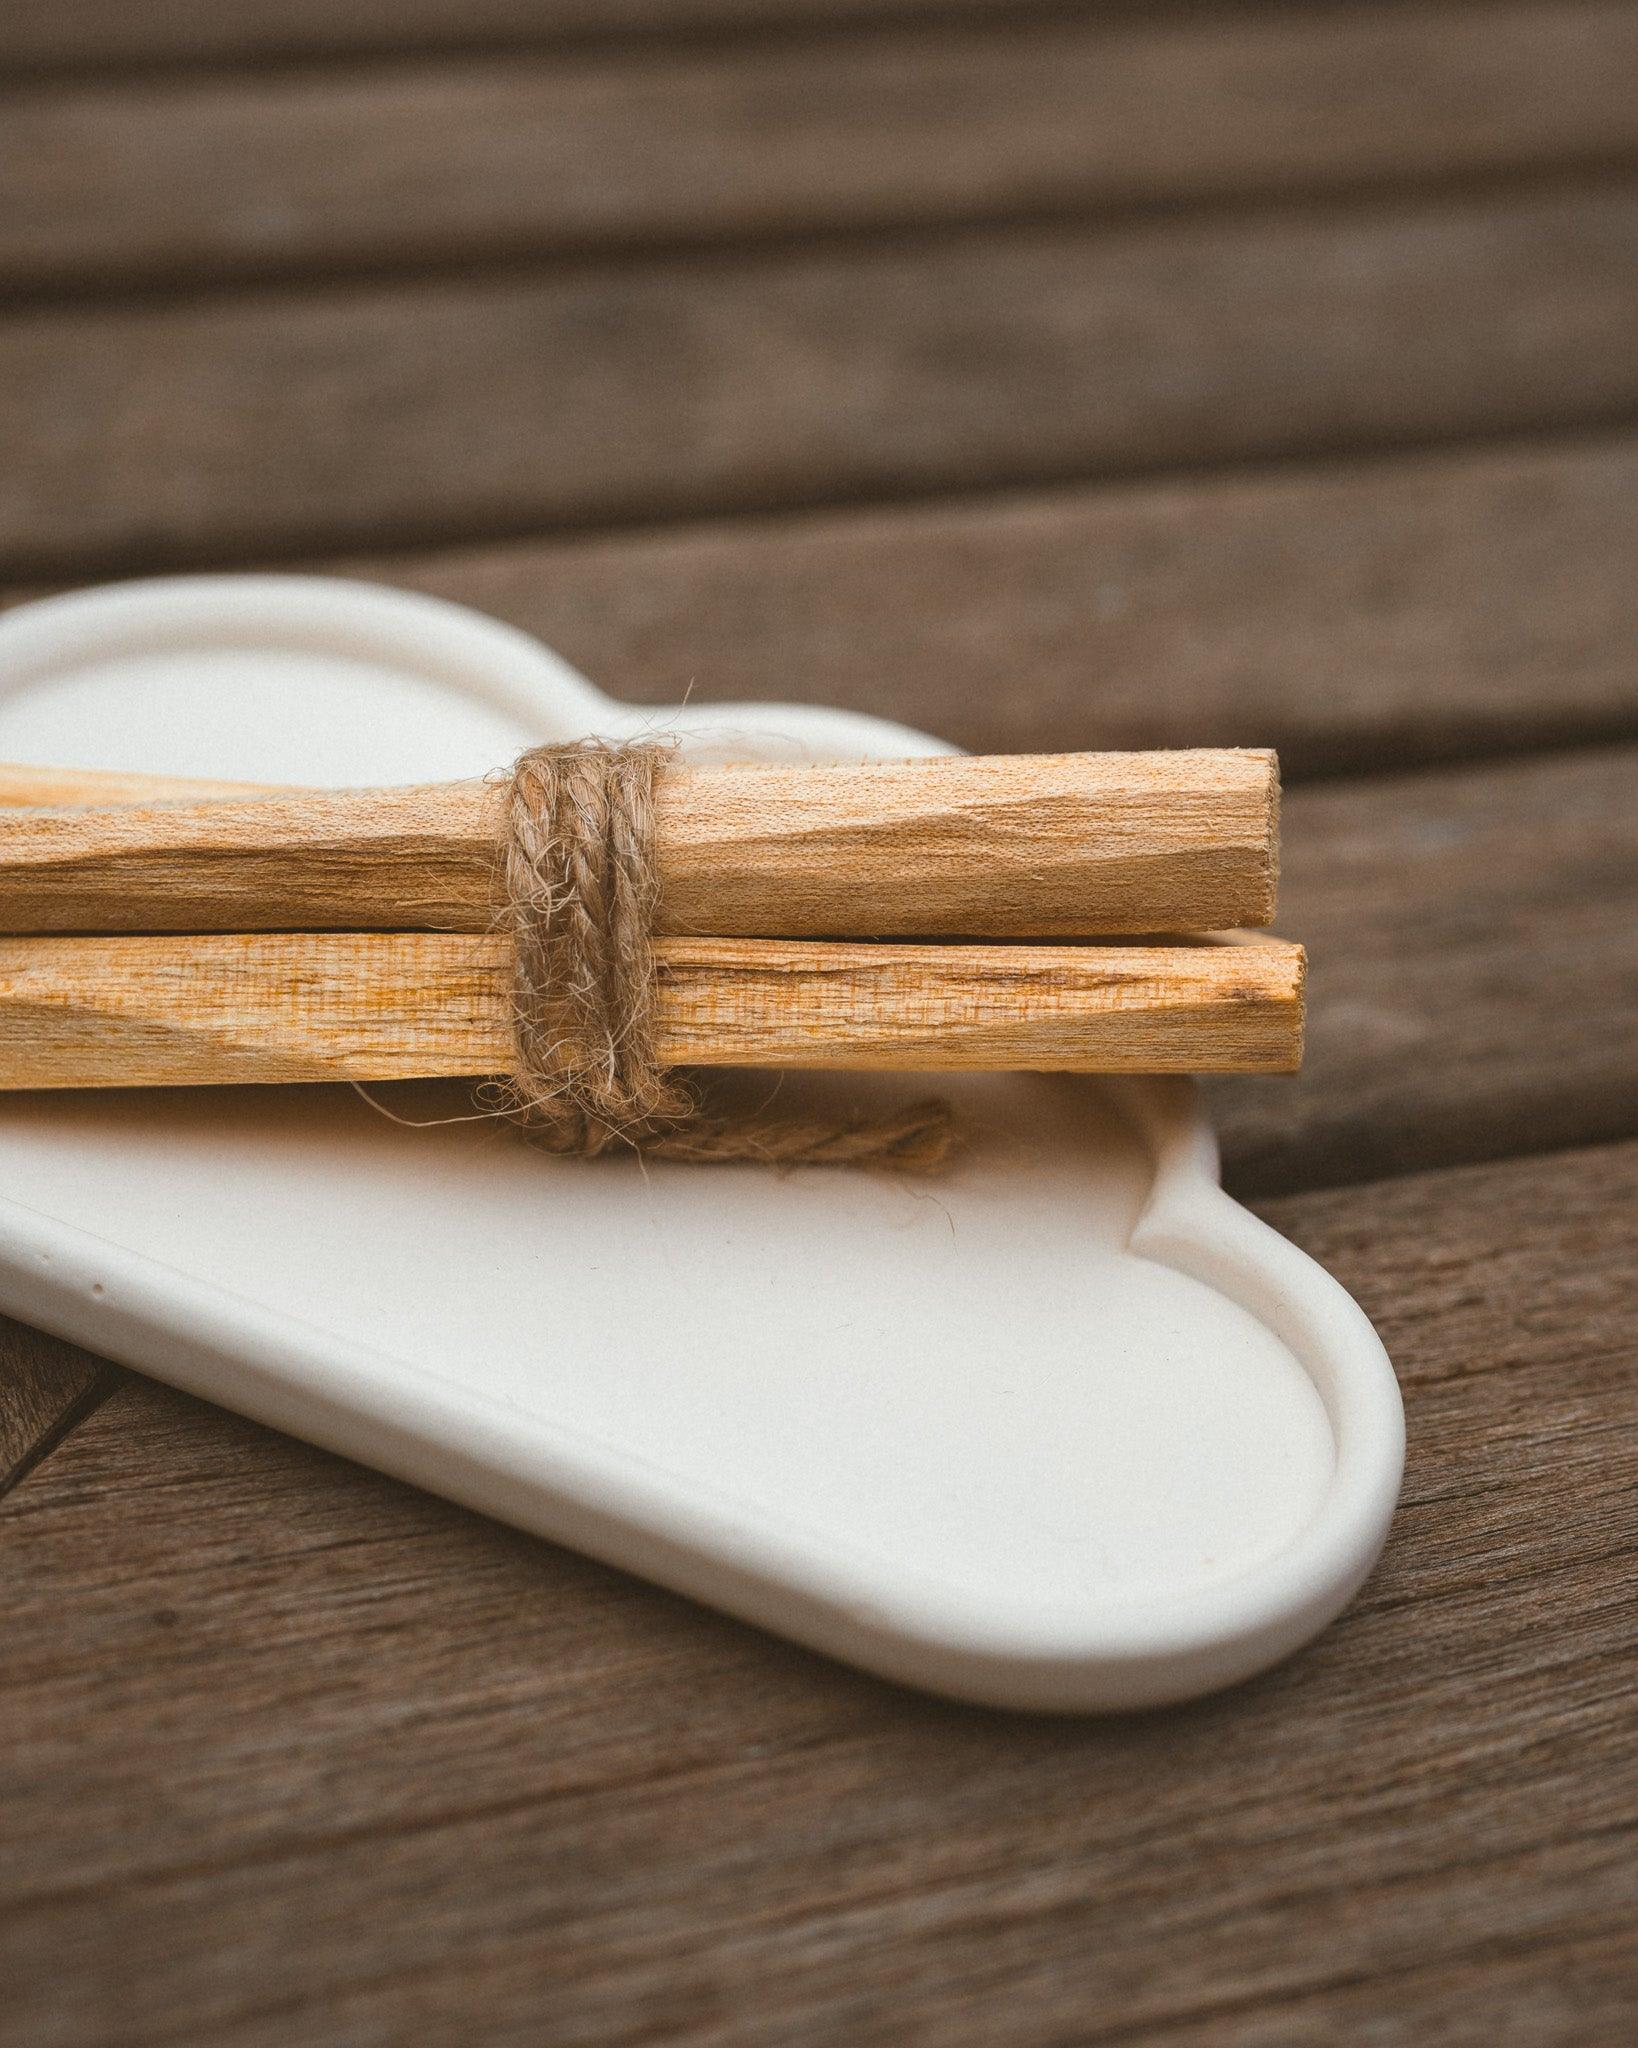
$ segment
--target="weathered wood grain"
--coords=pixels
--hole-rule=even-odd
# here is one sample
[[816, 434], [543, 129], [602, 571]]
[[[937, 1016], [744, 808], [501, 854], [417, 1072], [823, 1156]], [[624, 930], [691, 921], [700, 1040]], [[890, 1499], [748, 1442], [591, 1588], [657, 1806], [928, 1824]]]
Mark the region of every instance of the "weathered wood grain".
[[1369, 771], [1451, 757], [1638, 736], [1638, 440], [1625, 435], [1535, 446], [1514, 444], [1260, 472], [686, 527], [595, 538], [539, 539], [438, 553], [367, 557], [323, 565], [480, 607], [544, 638], [615, 695], [647, 703], [771, 697], [871, 711], [948, 737], [973, 750], [1270, 743], [1288, 775]]
[[204, 2037], [227, 2048], [468, 2037], [475, 2010], [494, 2043], [595, 2042], [1013, 2044], [1113, 2041], [1240, 2048], [1366, 2038], [1390, 2048], [1501, 2040], [1517, 2048], [1624, 2039], [1638, 2020], [1631, 1886], [1638, 1794], [1631, 1547], [1638, 1538], [1638, 1146], [1409, 1179], [1272, 1205], [1270, 1219], [1334, 1269], [1376, 1319], [1402, 1372], [1411, 1426], [1406, 1497], [1383, 1565], [1349, 1615], [1290, 1665], [1215, 1702], [1127, 1722], [1039, 1721], [944, 1707], [854, 1674], [137, 1381], [86, 1422], [0, 1509], [0, 1709], [14, 1733], [0, 1761], [0, 1949], [15, 2027], [63, 2048]]
[[18, 315], [0, 327], [0, 569], [19, 577], [490, 534], [507, 529], [963, 488], [1589, 422], [1638, 406], [1638, 184], [1629, 179], [1331, 209], [1285, 209], [1100, 231], [1060, 226], [676, 262]]
[[268, 76], [190, 78], [15, 94], [0, 112], [0, 283], [36, 288], [255, 277], [886, 226], [1179, 201], [1616, 159], [1638, 152], [1638, 14], [1622, 0], [1528, 1], [1477, 8], [1405, 7], [1016, 21], [976, 31], [929, 30], [580, 59], [498, 57]]
[[1285, 808], [1281, 925], [1304, 938], [1311, 959], [1307, 1053], [1301, 1078], [1254, 1088], [1211, 1084], [1232, 1181], [1238, 1189], [1263, 1192], [1340, 1183], [1429, 1166], [1638, 1135], [1638, 804], [1638, 750], [1609, 752], [1315, 787], [1290, 793]]
[[[1009, 756], [836, 764], [690, 764], [664, 760], [652, 788], [655, 930], [695, 937], [954, 937], [984, 940], [1223, 930], [1272, 922], [1277, 884], [1278, 765], [1271, 752], [1253, 749]], [[133, 807], [95, 775], [65, 800], [95, 807], [7, 811], [21, 771], [0, 769], [0, 933], [418, 929], [481, 932], [493, 929], [499, 898], [499, 850], [508, 832], [507, 783], [473, 782], [344, 791], [288, 791], [218, 802], [186, 781], [154, 778]]]
[[[1148, 133], [1109, 94], [1101, 119], [1132, 180], [1064, 123], [991, 118], [1039, 49], [1095, 40], [1065, 16], [1027, 31], [991, 0], [925, 0], [929, 13], [1008, 16], [966, 146], [936, 155], [961, 57], [934, 50], [841, 172], [785, 159], [740, 182], [689, 148], [749, 120], [772, 76], [880, 78], [919, 35], [800, 48], [790, 26], [924, 12], [910, 0], [245, 0], [231, 7], [30, 0], [0, 17], [0, 58], [47, 68], [260, 60], [323, 50], [460, 49], [440, 99], [431, 68], [378, 66], [375, 98], [335, 76], [66, 95], [8, 107], [78, 159], [84, 191], [51, 180], [52, 237], [12, 239], [15, 279], [49, 287], [502, 257], [506, 276], [36, 312], [0, 331], [0, 561], [14, 577], [391, 549], [386, 574], [476, 599], [544, 631], [619, 695], [791, 695], [888, 711], [982, 748], [1272, 741], [1298, 774], [1634, 736], [1636, 448], [1629, 435], [1117, 487], [1126, 473], [1631, 420], [1635, 213], [1610, 183], [1522, 183], [1513, 170], [1626, 155], [1620, 75], [1590, 76], [1569, 0], [1522, 82], [1517, 7], [1328, 9], [1314, 42], [1469, 47], [1467, 69], [1347, 81], [1300, 131], [1223, 116]], [[1162, 2048], [1575, 2048], [1638, 2034], [1638, 1738], [1634, 1737], [1635, 1147], [1288, 1198], [1268, 1212], [1360, 1294], [1408, 1380], [1410, 1484], [1384, 1568], [1342, 1625], [1291, 1666], [1225, 1700], [1144, 1723], [1037, 1725], [922, 1703], [133, 1381], [0, 1504], [0, 2033], [72, 2044], [459, 2041], [699, 2042], [956, 2048], [1112, 2041]], [[1319, 942], [1311, 1076], [1220, 1097], [1238, 1184], [1293, 1186], [1636, 1129], [1632, 753], [1305, 791], [1288, 807], [1289, 924]], [[896, 231], [868, 244], [651, 263], [633, 245], [1280, 190], [1341, 180], [1344, 143], [1357, 181], [1502, 170], [1489, 193], [1279, 205], [1218, 219], [1011, 233]], [[745, 25], [763, 37], [740, 57], [668, 42], [677, 112], [629, 125], [604, 198], [567, 178], [490, 211], [504, 147], [587, 160], [612, 58], [499, 74], [475, 49]], [[0, 1366], [22, 1434], [57, 1425], [86, 1364], [20, 1333]], [[566, 541], [543, 529], [943, 493], [972, 499]], [[1180, 8], [1167, 28], [1133, 11], [1109, 47], [1199, 50], [1230, 18]], [[277, 113], [331, 153], [333, 226], [283, 152]], [[494, 129], [429, 138], [425, 170], [396, 136], [483, 97]], [[234, 103], [245, 166], [206, 157], [189, 205], [186, 160]], [[1299, 46], [1286, 8], [1243, 12], [1264, 53]], [[529, 267], [598, 238], [626, 245], [616, 264]], [[815, 135], [841, 101], [780, 111]]]
[[[1232, 940], [1078, 946], [826, 943], [700, 937], [655, 941], [654, 1056], [664, 1066], [1111, 1073], [1292, 1072], [1302, 1061], [1303, 950], [1263, 935]], [[340, 932], [0, 939], [0, 1089], [102, 1088], [483, 1077], [512, 1070], [515, 973], [511, 944], [497, 937], [420, 932]]]

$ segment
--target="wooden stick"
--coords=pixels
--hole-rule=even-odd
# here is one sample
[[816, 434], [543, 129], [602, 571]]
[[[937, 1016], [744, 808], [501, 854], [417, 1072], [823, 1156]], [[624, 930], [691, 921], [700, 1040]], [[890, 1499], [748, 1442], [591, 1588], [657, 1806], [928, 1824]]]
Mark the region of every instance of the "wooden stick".
[[[1304, 957], [1299, 946], [1259, 937], [1150, 946], [889, 946], [679, 938], [659, 942], [659, 1052], [665, 1063], [767, 1067], [1287, 1072], [1300, 1064]], [[144, 938], [0, 939], [0, 1089], [388, 1079], [492, 1074], [509, 1066], [509, 949], [489, 936], [343, 932]]]
[[[762, 936], [1053, 938], [1267, 925], [1275, 908], [1278, 765], [1269, 751], [1203, 750], [1160, 753], [938, 758], [882, 765], [671, 767], [660, 779], [656, 809], [662, 932]], [[501, 791], [484, 782], [358, 791], [293, 791], [215, 803], [0, 814], [0, 932], [227, 931], [328, 928], [481, 931], [490, 928]]]

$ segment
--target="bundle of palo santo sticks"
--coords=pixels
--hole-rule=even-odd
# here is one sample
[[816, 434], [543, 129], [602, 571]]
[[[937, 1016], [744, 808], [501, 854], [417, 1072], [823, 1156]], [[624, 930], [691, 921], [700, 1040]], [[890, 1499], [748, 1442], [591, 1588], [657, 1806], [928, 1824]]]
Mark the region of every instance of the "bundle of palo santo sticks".
[[[1300, 947], [1249, 931], [1272, 920], [1277, 874], [1277, 762], [1268, 751], [932, 759], [842, 766], [668, 766], [654, 790], [655, 1045], [662, 1063], [707, 1066], [1175, 1072], [1295, 1070], [1301, 1058], [1304, 958]], [[489, 782], [318, 792], [18, 767], [0, 773], [0, 1089], [487, 1076], [506, 1070], [512, 1021], [510, 942], [496, 931], [494, 891], [502, 789]]]

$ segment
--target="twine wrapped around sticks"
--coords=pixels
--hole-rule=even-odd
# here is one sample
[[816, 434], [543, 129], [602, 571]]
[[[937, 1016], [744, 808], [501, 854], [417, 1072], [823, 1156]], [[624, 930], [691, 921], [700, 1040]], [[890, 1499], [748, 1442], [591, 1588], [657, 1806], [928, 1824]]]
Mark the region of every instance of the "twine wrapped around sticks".
[[648, 1157], [704, 1164], [753, 1160], [778, 1166], [843, 1164], [930, 1175], [945, 1169], [959, 1147], [959, 1131], [949, 1104], [927, 1099], [886, 1114], [828, 1118], [778, 1115], [762, 1110], [727, 1116], [705, 1112], [685, 1075], [661, 1067], [654, 1056], [656, 964], [652, 933], [659, 892], [655, 854], [654, 791], [670, 749], [657, 744], [583, 741], [530, 749], [517, 762], [508, 794], [499, 879], [501, 925], [514, 943], [514, 1069], [497, 1087], [499, 1104], [536, 1141], [552, 1151], [591, 1158], [623, 1146]]

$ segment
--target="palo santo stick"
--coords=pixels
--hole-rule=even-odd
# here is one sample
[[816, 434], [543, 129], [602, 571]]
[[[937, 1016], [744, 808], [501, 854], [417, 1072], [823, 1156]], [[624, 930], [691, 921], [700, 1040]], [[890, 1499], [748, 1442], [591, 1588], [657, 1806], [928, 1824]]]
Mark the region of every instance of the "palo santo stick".
[[[1205, 750], [1158, 753], [938, 758], [881, 765], [669, 767], [658, 781], [655, 810], [660, 932], [754, 936], [1050, 938], [1265, 925], [1274, 915], [1278, 764], [1268, 751]], [[493, 922], [495, 849], [504, 795], [493, 783], [468, 783], [358, 791], [292, 791], [195, 805], [0, 814], [0, 930], [13, 933], [301, 930], [317, 928], [485, 931]]]
[[0, 810], [22, 807], [129, 807], [158, 804], [198, 803], [219, 799], [241, 800], [275, 793], [279, 786], [258, 783], [155, 776], [142, 773], [43, 766], [0, 762]]
[[[715, 1066], [1173, 1072], [1198, 1071], [1290, 1072], [1300, 1063], [1304, 958], [1300, 946], [1262, 937], [1142, 946], [889, 946], [708, 939], [658, 941], [658, 1051], [663, 1063]], [[494, 936], [340, 932], [146, 938], [0, 939], [0, 1089], [397, 1079], [496, 1074], [510, 1066], [509, 948]]]

